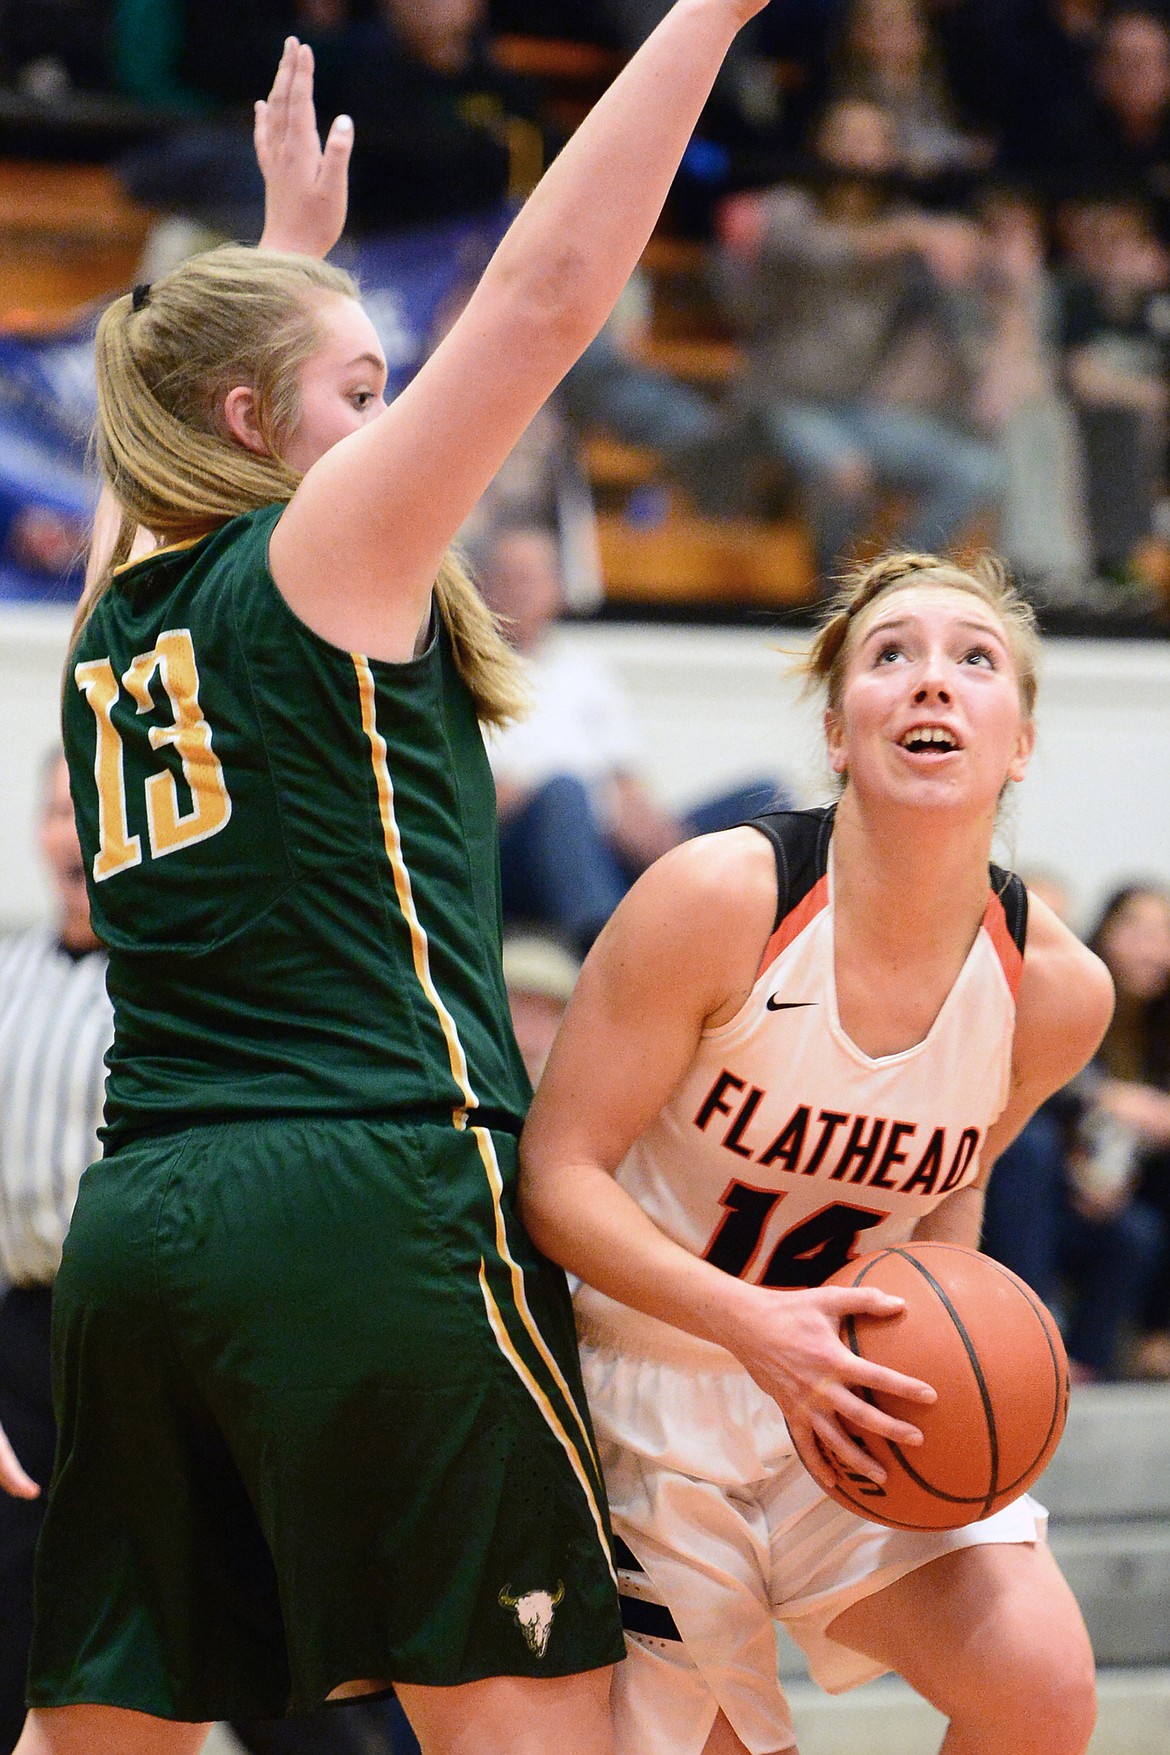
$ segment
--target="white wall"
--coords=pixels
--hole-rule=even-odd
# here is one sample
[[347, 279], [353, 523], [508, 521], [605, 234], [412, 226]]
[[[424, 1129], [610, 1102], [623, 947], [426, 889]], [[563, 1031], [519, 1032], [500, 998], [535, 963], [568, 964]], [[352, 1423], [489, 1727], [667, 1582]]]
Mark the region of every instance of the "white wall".
[[[1170, 883], [1170, 642], [1058, 641], [1045, 645], [1038, 713], [1038, 743], [1030, 772], [1006, 817], [999, 856], [1012, 865], [1050, 867], [1070, 884], [1076, 924], [1085, 924], [1112, 885], [1135, 876], [1159, 876]], [[576, 630], [574, 636], [614, 664], [636, 700], [645, 737], [648, 769], [670, 802], [686, 806], [731, 779], [771, 772], [789, 776], [805, 803], [828, 795], [828, 777], [821, 753], [819, 708], [801, 698], [791, 659], [806, 642], [797, 634], [606, 625]]]
[[[1170, 644], [1079, 642], [1050, 643], [1046, 653], [1039, 714], [1039, 744], [1031, 773], [1019, 796], [1003, 855], [1016, 864], [1048, 866], [1068, 878], [1078, 920], [1085, 921], [1112, 883], [1137, 875], [1170, 876]], [[574, 628], [566, 636], [610, 660], [629, 689], [645, 740], [647, 771], [668, 803], [686, 805], [731, 781], [759, 774], [787, 775], [810, 803], [824, 791], [817, 710], [802, 701], [785, 652], [798, 652], [804, 641], [792, 633], [615, 626]], [[32, 849], [41, 758], [56, 736], [60, 671], [68, 637], [69, 615], [58, 610], [8, 609], [0, 613], [0, 797], [4, 804], [0, 852], [0, 927], [43, 916], [45, 887]]]

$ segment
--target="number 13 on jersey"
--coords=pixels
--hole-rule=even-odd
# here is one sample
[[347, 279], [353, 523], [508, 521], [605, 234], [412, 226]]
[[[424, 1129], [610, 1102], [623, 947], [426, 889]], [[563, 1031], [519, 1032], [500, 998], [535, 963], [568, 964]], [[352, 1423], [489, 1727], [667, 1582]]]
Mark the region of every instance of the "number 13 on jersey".
[[206, 839], [223, 829], [231, 816], [231, 803], [220, 762], [212, 748], [212, 733], [198, 702], [199, 676], [189, 630], [165, 631], [151, 650], [136, 657], [119, 682], [107, 657], [76, 665], [73, 679], [95, 715], [97, 733], [94, 766], [99, 812], [99, 847], [93, 863], [94, 882], [101, 882], [142, 863], [141, 836], [130, 833], [127, 812], [125, 748], [112, 713], [122, 687], [135, 702], [138, 715], [156, 710], [150, 686], [157, 673], [174, 713], [171, 725], [151, 726], [148, 735], [152, 750], [173, 746], [180, 757], [183, 776], [191, 796], [191, 809], [182, 813], [176, 777], [166, 766], [145, 780], [146, 822], [151, 855], [157, 859]]

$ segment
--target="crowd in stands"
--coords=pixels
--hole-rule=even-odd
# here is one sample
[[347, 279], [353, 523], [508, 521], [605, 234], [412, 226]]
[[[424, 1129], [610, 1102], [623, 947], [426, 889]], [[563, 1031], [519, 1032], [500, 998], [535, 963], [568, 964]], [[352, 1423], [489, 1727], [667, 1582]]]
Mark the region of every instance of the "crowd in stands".
[[[1170, 20], [1152, 0], [774, 0], [730, 56], [677, 183], [667, 225], [693, 244], [692, 332], [735, 344], [703, 382], [654, 357], [655, 277], [646, 278], [639, 322], [613, 322], [568, 382], [517, 472], [540, 482], [544, 520], [576, 548], [567, 583], [574, 602], [599, 593], [587, 536], [565, 537], [565, 523], [591, 514], [575, 439], [597, 433], [644, 450], [658, 498], [631, 489], [639, 516], [661, 516], [677, 503], [710, 518], [767, 517], [794, 505], [811, 528], [821, 580], [860, 542], [994, 543], [1044, 606], [1164, 615], [1170, 551], [1166, 407], [1170, 309]], [[321, 113], [350, 112], [357, 123], [351, 218], [356, 237], [430, 226], [522, 198], [569, 126], [556, 79], [577, 79], [574, 101], [587, 102], [666, 9], [668, 0], [265, 0], [242, 8], [226, 0], [29, 0], [0, 11], [0, 80], [46, 110], [97, 97], [139, 118], [113, 156], [129, 191], [162, 213], [180, 213], [215, 232], [257, 234], [261, 191], [247, 137], [247, 115], [290, 29], [314, 43]], [[567, 76], [530, 48], [549, 37], [577, 44], [586, 58]]]
[[[486, 593], [531, 663], [534, 717], [493, 743], [513, 991], [531, 1068], [538, 1071], [580, 958], [638, 872], [679, 839], [793, 802], [774, 775], [677, 816], [648, 787], [632, 714], [614, 678], [560, 638], [559, 617], [605, 592], [583, 438], [601, 433], [650, 458], [627, 503], [651, 521], [680, 503], [711, 520], [762, 518], [796, 506], [810, 531], [822, 582], [856, 545], [877, 541], [933, 550], [973, 541], [998, 546], [1043, 609], [1137, 614], [1144, 630], [1163, 631], [1170, 565], [1170, 12], [1130, 0], [774, 0], [730, 56], [667, 210], [681, 254], [686, 333], [711, 339], [728, 369], [689, 376], [654, 350], [662, 269], [649, 259], [611, 320], [510, 458], [463, 534]], [[359, 240], [494, 212], [523, 196], [564, 136], [563, 85], [583, 103], [665, 11], [669, 0], [137, 0], [25, 0], [0, 10], [0, 74], [27, 137], [29, 103], [66, 115], [81, 98], [110, 104], [109, 153], [128, 189], [159, 212], [193, 222], [184, 239], [259, 235], [261, 196], [246, 120], [290, 29], [315, 45], [319, 113], [355, 116], [351, 225]], [[998, 1169], [988, 1210], [987, 1245], [1062, 1310], [1079, 1375], [1109, 1377], [1127, 1368], [1170, 1377], [1170, 887], [1154, 881], [1118, 893], [1091, 936], [1118, 985], [1118, 1012], [1093, 1069], [1033, 1120]], [[67, 573], [80, 546], [84, 509], [33, 497], [9, 513], [0, 481], [2, 565], [52, 579]], [[583, 46], [570, 74], [517, 49], [517, 39], [556, 39]], [[428, 320], [432, 343], [465, 295], [480, 263], [467, 261]], [[165, 268], [166, 240], [155, 239], [150, 274]], [[466, 236], [446, 233], [434, 248], [468, 249]]]

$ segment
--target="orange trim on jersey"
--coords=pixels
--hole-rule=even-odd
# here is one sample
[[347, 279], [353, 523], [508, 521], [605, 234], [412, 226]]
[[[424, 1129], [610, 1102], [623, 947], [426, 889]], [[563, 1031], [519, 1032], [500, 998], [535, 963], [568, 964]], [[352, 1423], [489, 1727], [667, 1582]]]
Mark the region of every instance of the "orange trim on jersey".
[[756, 981], [780, 955], [811, 923], [814, 918], [828, 905], [829, 895], [827, 875], [821, 877], [794, 908], [782, 919], [766, 945], [756, 976]]
[[982, 923], [990, 938], [1003, 969], [1013, 1000], [1017, 997], [1023, 971], [1023, 956], [1010, 932], [1001, 898], [993, 893], [989, 898]]

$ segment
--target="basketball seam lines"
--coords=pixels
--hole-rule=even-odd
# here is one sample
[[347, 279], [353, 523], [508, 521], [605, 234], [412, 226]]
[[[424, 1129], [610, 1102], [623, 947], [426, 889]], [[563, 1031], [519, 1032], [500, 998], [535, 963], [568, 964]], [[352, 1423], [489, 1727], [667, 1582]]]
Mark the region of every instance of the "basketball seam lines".
[[[999, 1448], [998, 1435], [993, 1406], [977, 1353], [956, 1309], [942, 1286], [910, 1252], [898, 1248], [886, 1251], [866, 1268], [855, 1283], [860, 1285], [871, 1268], [891, 1254], [898, 1256], [909, 1263], [927, 1282], [943, 1304], [951, 1318], [967, 1353], [983, 1405], [991, 1453], [990, 1485], [988, 1493], [983, 1496], [983, 1517], [990, 1513], [998, 1493]], [[890, 1449], [911, 1479], [937, 1497], [957, 1504], [974, 1503], [972, 1499], [945, 1493], [921, 1476], [907, 1460], [901, 1449], [892, 1440], [887, 1440]]]

